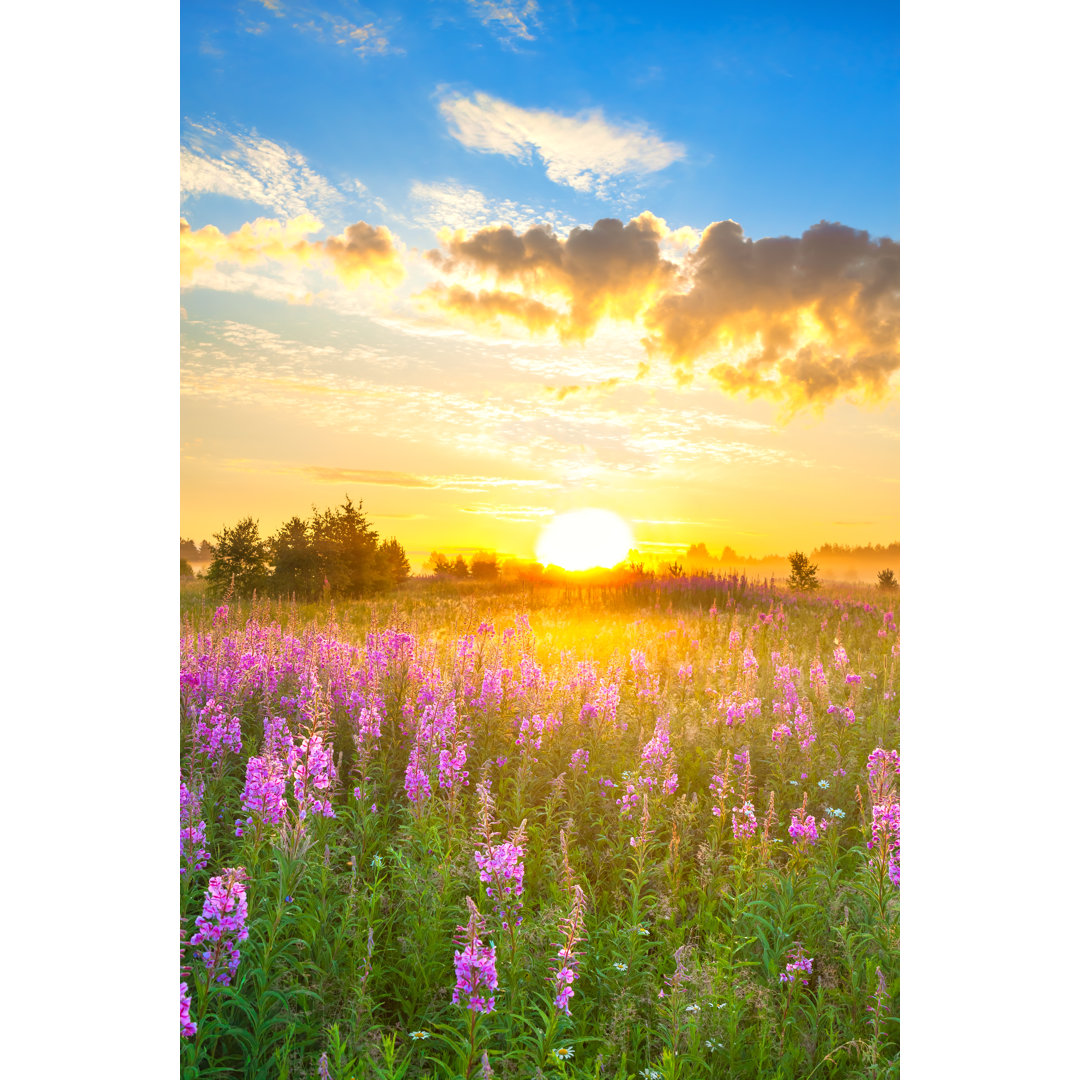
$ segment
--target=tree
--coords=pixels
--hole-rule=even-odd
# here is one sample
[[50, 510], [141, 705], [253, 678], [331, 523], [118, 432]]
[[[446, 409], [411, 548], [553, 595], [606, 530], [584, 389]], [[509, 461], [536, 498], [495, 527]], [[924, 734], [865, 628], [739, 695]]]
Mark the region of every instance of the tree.
[[470, 574], [475, 580], [495, 581], [499, 575], [499, 565], [495, 554], [488, 552], [475, 552], [470, 561]]
[[393, 587], [400, 585], [409, 577], [411, 570], [410, 564], [404, 549], [396, 539], [392, 538], [382, 542], [377, 549], [376, 558], [378, 572], [383, 585]]
[[463, 556], [459, 554], [450, 568], [450, 574], [455, 577], [461, 579], [466, 579], [469, 575], [469, 570]]
[[895, 590], [899, 588], [899, 583], [891, 569], [887, 568], [878, 573], [877, 578], [878, 588], [884, 590]]
[[180, 577], [188, 579], [194, 578], [194, 572], [192, 567], [187, 559], [181, 558], [180, 561]]
[[447, 576], [451, 573], [452, 564], [445, 554], [434, 550], [424, 564], [424, 568], [430, 570], [437, 576]]
[[199, 549], [191, 539], [180, 538], [180, 558], [189, 561], [199, 561], [200, 558]]
[[228, 593], [239, 598], [249, 598], [254, 590], [264, 588], [268, 579], [266, 560], [266, 546], [259, 537], [258, 523], [248, 516], [231, 529], [224, 525], [220, 533], [215, 533], [214, 556], [206, 575], [209, 593], [215, 596], [222, 596]]
[[820, 587], [820, 583], [817, 579], [817, 566], [810, 563], [809, 558], [802, 552], [796, 551], [788, 555], [791, 571], [787, 584], [795, 591], [811, 591]]
[[320, 557], [313, 540], [313, 531], [310, 524], [294, 516], [280, 528], [278, 532], [268, 543], [268, 556], [274, 568], [269, 584], [270, 590], [280, 596], [295, 596], [302, 600], [313, 600], [318, 598], [322, 589], [323, 577]]
[[349, 496], [337, 511], [328, 509], [320, 515], [313, 507], [312, 533], [314, 546], [320, 557], [320, 567], [333, 592], [349, 597], [358, 597], [370, 591], [377, 583], [376, 555], [378, 546], [378, 534], [369, 524], [362, 512], [362, 501], [354, 505]]

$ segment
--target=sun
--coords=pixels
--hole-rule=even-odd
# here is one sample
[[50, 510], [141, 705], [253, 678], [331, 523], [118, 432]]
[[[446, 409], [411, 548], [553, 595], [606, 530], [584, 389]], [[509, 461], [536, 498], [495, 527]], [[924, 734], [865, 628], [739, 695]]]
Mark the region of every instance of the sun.
[[537, 560], [546, 565], [554, 565], [570, 571], [612, 567], [624, 559], [634, 542], [630, 527], [615, 513], [601, 509], [584, 509], [557, 515], [546, 527], [536, 543]]

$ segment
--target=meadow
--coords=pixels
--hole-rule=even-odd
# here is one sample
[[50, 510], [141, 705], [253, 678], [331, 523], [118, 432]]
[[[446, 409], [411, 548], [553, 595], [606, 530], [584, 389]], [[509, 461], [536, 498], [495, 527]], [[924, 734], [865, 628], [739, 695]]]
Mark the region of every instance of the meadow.
[[803, 593], [731, 575], [676, 578], [618, 587], [473, 588], [417, 583], [393, 597], [345, 604], [218, 603], [190, 587], [181, 602], [180, 914], [181, 1076], [261, 1078], [648, 1078], [830, 1078], [899, 1076], [899, 595], [853, 585]]

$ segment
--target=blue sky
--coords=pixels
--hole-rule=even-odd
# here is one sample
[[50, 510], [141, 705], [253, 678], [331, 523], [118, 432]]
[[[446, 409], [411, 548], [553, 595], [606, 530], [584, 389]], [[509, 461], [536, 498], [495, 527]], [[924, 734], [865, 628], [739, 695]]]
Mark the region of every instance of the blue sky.
[[374, 6], [247, 0], [181, 4], [182, 530], [198, 539], [250, 512], [271, 529], [295, 512], [359, 495], [379, 528], [399, 536], [409, 551], [486, 547], [528, 556], [544, 523], [564, 511], [595, 505], [626, 517], [642, 550], [660, 555], [700, 541], [756, 555], [829, 541], [887, 543], [898, 536], [899, 73], [897, 5], [670, 5], [461, 0]]
[[[899, 18], [895, 4], [621, 4], [543, 3], [470, 4], [461, 0], [389, 5], [270, 5], [248, 0], [230, 8], [219, 3], [182, 3], [182, 109], [185, 118], [199, 122], [211, 117], [230, 131], [248, 130], [297, 148], [317, 172], [341, 183], [360, 178], [371, 194], [401, 213], [411, 183], [453, 180], [488, 193], [513, 191], [515, 200], [590, 221], [613, 212], [649, 209], [673, 222], [702, 226], [732, 216], [753, 236], [797, 234], [820, 219], [840, 221], [899, 239]], [[478, 91], [519, 107], [573, 115], [597, 109], [613, 124], [640, 125], [683, 149], [678, 161], [603, 200], [551, 181], [536, 158], [526, 163], [468, 149], [449, 135], [439, 99]], [[209, 204], [204, 211], [238, 223], [243, 207]], [[333, 39], [367, 26], [373, 36], [338, 46]], [[483, 16], [492, 11], [522, 12], [519, 26]]]

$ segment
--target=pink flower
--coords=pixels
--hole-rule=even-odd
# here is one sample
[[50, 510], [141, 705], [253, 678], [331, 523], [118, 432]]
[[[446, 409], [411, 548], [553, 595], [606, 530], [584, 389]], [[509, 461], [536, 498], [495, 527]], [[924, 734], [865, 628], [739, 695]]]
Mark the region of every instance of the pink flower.
[[467, 896], [466, 901], [469, 912], [468, 926], [457, 928], [461, 937], [456, 939], [464, 948], [454, 951], [454, 961], [456, 981], [452, 999], [455, 1004], [464, 999], [468, 1010], [482, 1014], [494, 1012], [494, 993], [498, 988], [495, 948], [483, 944], [482, 939], [485, 929], [484, 920], [471, 898]]

